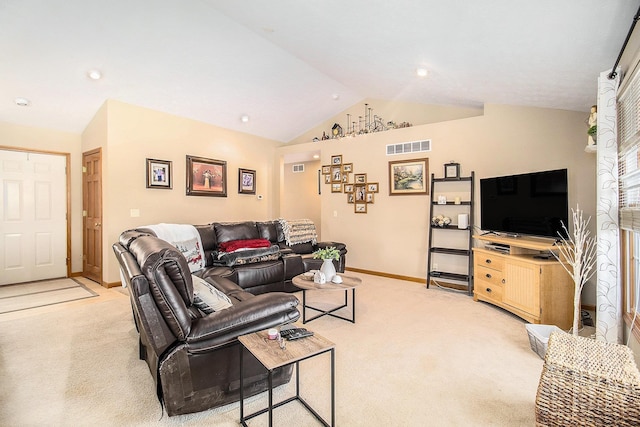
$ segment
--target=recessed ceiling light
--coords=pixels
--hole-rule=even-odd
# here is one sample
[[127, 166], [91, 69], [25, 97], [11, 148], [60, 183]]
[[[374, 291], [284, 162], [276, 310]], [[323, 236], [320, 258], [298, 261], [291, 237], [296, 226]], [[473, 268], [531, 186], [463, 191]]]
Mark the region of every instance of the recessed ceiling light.
[[100, 71], [96, 69], [91, 69], [93, 70], [89, 70], [87, 74], [90, 79], [95, 80], [99, 80], [102, 76], [101, 72]]
[[340, 95], [336, 93], [332, 94], [332, 99], [334, 100], [338, 100], [340, 99]]
[[314, 154], [313, 157], [313, 159], [318, 159], [321, 157], [317, 154]]
[[240, 118], [243, 123], [247, 123], [249, 120], [250, 119], [248, 115], [244, 114], [246, 115], [242, 115], [241, 118]]
[[21, 97], [19, 97], [14, 99], [15, 104], [22, 107], [26, 107], [30, 105], [30, 101], [28, 99]]
[[428, 70], [425, 68], [419, 68], [416, 70], [416, 74], [420, 77], [426, 77], [428, 74]]

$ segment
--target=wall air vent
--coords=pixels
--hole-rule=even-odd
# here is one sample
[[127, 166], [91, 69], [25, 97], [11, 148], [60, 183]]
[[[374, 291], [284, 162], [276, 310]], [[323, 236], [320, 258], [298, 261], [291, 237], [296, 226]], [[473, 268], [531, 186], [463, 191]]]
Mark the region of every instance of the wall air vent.
[[390, 144], [386, 145], [386, 155], [393, 155], [410, 153], [431, 151], [431, 140], [429, 139], [427, 140], [417, 141], [400, 143], [394, 144]]
[[304, 164], [294, 164], [292, 169], [293, 173], [299, 173], [304, 172]]

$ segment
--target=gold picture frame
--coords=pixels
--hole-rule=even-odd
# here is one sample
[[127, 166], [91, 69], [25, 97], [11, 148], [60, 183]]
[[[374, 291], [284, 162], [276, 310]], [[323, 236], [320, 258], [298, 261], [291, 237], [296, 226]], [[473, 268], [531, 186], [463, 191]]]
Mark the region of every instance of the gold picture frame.
[[404, 195], [429, 195], [428, 180], [428, 158], [393, 161], [389, 161], [389, 196]]

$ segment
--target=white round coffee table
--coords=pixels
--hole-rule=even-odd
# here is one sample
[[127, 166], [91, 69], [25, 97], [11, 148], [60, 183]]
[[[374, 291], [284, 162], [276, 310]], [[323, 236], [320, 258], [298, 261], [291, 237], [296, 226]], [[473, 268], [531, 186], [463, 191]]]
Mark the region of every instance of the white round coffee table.
[[[324, 284], [320, 284], [316, 283], [312, 280], [307, 279], [301, 274], [296, 276], [291, 280], [294, 285], [302, 290], [302, 300], [303, 311], [302, 309], [303, 324], [321, 317], [327, 315], [355, 323], [355, 288], [361, 284], [362, 280], [358, 277], [348, 276], [341, 273], [337, 274], [343, 279], [342, 283], [337, 284], [332, 282], [328, 282]], [[326, 310], [320, 308], [307, 305], [306, 296], [306, 291], [344, 291], [344, 302], [342, 305]], [[343, 317], [334, 313], [337, 311], [348, 306], [348, 290], [351, 290], [351, 302], [352, 314], [351, 318]], [[307, 319], [306, 314], [307, 309], [321, 313], [313, 317]]]

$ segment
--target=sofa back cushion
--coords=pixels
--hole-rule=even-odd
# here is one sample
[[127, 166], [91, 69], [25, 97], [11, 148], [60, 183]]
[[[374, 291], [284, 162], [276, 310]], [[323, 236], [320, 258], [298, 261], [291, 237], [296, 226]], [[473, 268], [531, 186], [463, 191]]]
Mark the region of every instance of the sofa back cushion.
[[255, 222], [249, 221], [236, 223], [214, 223], [216, 238], [218, 244], [221, 243], [236, 240], [242, 240], [257, 239], [261, 237], [256, 226]]
[[278, 233], [276, 225], [276, 221], [268, 221], [264, 222], [256, 222], [256, 226], [261, 238], [268, 240], [273, 243], [277, 243], [279, 241], [278, 237]]

